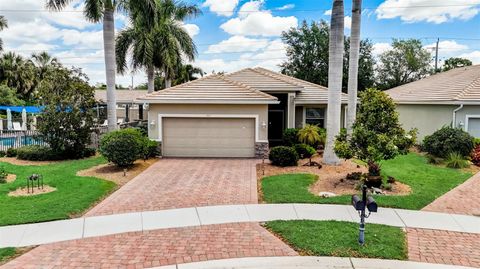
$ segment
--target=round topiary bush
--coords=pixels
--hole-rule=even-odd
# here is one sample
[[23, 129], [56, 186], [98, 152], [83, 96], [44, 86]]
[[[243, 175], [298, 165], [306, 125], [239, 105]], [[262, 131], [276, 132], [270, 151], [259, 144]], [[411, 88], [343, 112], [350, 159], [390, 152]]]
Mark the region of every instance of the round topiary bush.
[[105, 134], [102, 138], [100, 142], [99, 152], [109, 161], [115, 164], [120, 167], [127, 167], [133, 164], [137, 159], [141, 158], [144, 151], [145, 139], [142, 135], [140, 131], [132, 128], [128, 128], [126, 129], [118, 130]]
[[446, 158], [450, 153], [455, 152], [459, 154], [464, 157], [469, 156], [474, 148], [474, 138], [468, 133], [458, 128], [447, 127], [443, 127], [435, 132], [431, 135], [424, 138], [423, 142], [422, 149], [432, 155], [443, 158]]
[[277, 146], [279, 147], [274, 147], [270, 149], [269, 159], [273, 165], [284, 167], [287, 166], [296, 166], [299, 159], [299, 156], [297, 152], [291, 147], [281, 146]]
[[299, 156], [305, 158], [309, 158], [313, 156], [316, 152], [316, 150], [312, 147], [306, 144], [298, 144], [294, 145], [294, 147], [295, 150]]

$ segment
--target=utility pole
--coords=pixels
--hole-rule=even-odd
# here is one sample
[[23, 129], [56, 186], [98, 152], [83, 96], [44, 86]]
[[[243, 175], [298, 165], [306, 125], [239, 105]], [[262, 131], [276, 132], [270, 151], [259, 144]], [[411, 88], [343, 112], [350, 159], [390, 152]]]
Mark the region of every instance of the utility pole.
[[438, 71], [438, 58], [439, 42], [439, 38], [437, 38], [436, 46], [435, 51], [435, 73], [439, 72]]

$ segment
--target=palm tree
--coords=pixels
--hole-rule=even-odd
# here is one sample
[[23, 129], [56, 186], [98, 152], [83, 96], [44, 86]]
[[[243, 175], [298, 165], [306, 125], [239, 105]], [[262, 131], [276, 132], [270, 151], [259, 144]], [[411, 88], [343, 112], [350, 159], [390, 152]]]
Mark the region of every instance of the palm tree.
[[323, 161], [327, 164], [332, 164], [337, 165], [340, 161], [334, 152], [334, 145], [336, 136], [339, 134], [340, 130], [341, 104], [341, 92], [342, 86], [343, 64], [344, 38], [344, 4], [343, 0], [334, 0], [333, 4], [330, 28], [331, 27], [329, 42], [329, 60], [328, 83], [328, 90], [327, 127], [327, 138]]
[[202, 78], [204, 74], [205, 74], [201, 68], [200, 67], [196, 67], [190, 64], [183, 65], [183, 64], [178, 68], [177, 69], [176, 80], [175, 84], [179, 84], [191, 81], [197, 79], [196, 75], [200, 75]]
[[[9, 26], [8, 25], [6, 18], [4, 16], [0, 16], [0, 31], [1, 31]], [[0, 40], [0, 51], [4, 50], [3, 49], [3, 42], [1, 38]]]
[[190, 17], [200, 15], [200, 11], [197, 6], [181, 4], [172, 0], [161, 0], [157, 2], [156, 13], [156, 20], [154, 24], [151, 28], [146, 25], [143, 16], [138, 16], [135, 18], [131, 18], [131, 26], [121, 31], [116, 40], [117, 44], [116, 51], [117, 72], [124, 73], [127, 67], [127, 63], [126, 59], [129, 49], [132, 53], [132, 69], [146, 68], [147, 76], [147, 87], [149, 93], [154, 91], [155, 68], [161, 69], [166, 73], [178, 68], [179, 62], [181, 66], [182, 56], [192, 61], [197, 53], [195, 44], [182, 25], [182, 21]]
[[32, 54], [31, 59], [32, 63], [35, 65], [38, 70], [39, 78], [41, 80], [44, 78], [45, 74], [52, 66], [57, 66], [58, 62], [57, 58], [51, 56], [51, 55], [44, 51], [45, 52], [36, 53]]
[[[107, 89], [107, 111], [108, 127], [109, 131], [117, 129], [116, 110], [115, 75], [116, 70], [115, 63], [115, 36], [114, 11], [120, 11], [127, 12], [134, 16], [140, 13], [148, 13], [152, 15], [147, 17], [152, 21], [155, 19], [153, 11], [155, 7], [154, 0], [85, 0], [84, 16], [88, 20], [96, 23], [103, 22], [103, 30], [104, 52]], [[50, 10], [59, 11], [65, 7], [74, 0], [47, 0], [47, 6]]]
[[358, 81], [358, 68], [359, 60], [360, 40], [361, 18], [361, 10], [362, 0], [352, 0], [352, 22], [350, 42], [349, 70], [348, 83], [348, 110], [346, 126], [347, 126], [347, 134], [351, 135], [353, 124], [356, 118], [357, 99]]
[[12, 52], [4, 53], [0, 58], [0, 81], [3, 81], [7, 86], [16, 90], [17, 94], [21, 95], [23, 100], [29, 100], [32, 96], [33, 91], [35, 87], [37, 79], [36, 77], [35, 68], [31, 61], [26, 60], [22, 57]]

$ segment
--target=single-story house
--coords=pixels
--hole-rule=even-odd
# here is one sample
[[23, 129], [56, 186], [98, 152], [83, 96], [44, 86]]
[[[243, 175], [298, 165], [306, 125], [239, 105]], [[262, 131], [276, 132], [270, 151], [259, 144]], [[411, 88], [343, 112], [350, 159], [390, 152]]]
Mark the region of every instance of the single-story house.
[[480, 137], [480, 65], [457, 68], [449, 71], [436, 74], [415, 82], [409, 83], [386, 91], [397, 105], [397, 109], [399, 113], [400, 121], [405, 129], [417, 128], [419, 132], [419, 141], [422, 141], [425, 136], [431, 134], [442, 127], [448, 125], [463, 129], [475, 137]]
[[[316, 124], [324, 128], [326, 120], [326, 107], [328, 103], [328, 93], [327, 88], [262, 68], [248, 68], [235, 72], [222, 75], [211, 75], [206, 77], [140, 97], [136, 101], [148, 108], [149, 134], [150, 138], [160, 142], [162, 147], [162, 155], [169, 157], [263, 157], [269, 146], [276, 145], [281, 142], [283, 131], [287, 128], [301, 127], [307, 124]], [[347, 99], [346, 95], [342, 95], [342, 123], [343, 125]]]

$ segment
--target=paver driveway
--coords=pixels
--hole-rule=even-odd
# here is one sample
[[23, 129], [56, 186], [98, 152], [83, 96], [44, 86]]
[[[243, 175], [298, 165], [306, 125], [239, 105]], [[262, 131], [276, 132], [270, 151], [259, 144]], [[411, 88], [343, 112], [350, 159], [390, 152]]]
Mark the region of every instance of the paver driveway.
[[258, 161], [251, 159], [161, 159], [145, 171], [102, 202], [85, 215], [87, 216], [104, 215], [122, 213], [189, 207], [212, 205], [234, 204], [257, 203], [257, 194], [256, 171], [255, 166]]
[[[139, 268], [145, 268], [153, 266], [214, 259], [265, 256], [275, 256], [298, 255], [294, 250], [256, 223], [235, 223], [231, 224], [213, 225], [128, 233], [55, 243], [40, 246], [7, 264], [3, 268]], [[162, 159], [156, 163], [87, 213], [88, 216], [103, 215], [130, 212], [213, 205], [257, 203], [256, 160], [246, 159]]]

